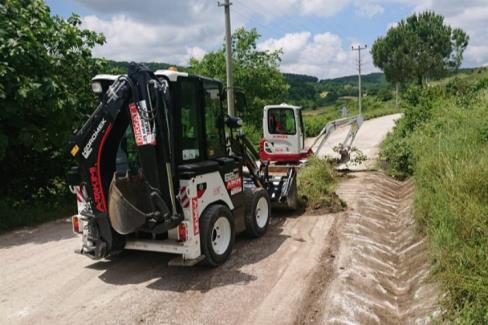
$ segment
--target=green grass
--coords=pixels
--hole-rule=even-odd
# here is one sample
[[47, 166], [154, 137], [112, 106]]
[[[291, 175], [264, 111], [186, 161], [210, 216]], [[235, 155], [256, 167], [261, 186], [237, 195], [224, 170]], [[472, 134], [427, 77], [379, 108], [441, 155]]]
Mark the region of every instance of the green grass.
[[0, 200], [0, 233], [20, 227], [25, 226], [34, 226], [49, 221], [65, 217], [70, 216], [76, 212], [76, 200], [73, 196], [61, 203], [51, 204], [48, 202], [33, 202], [20, 205], [9, 200], [3, 199]]
[[[419, 103], [406, 111], [405, 116], [384, 144], [382, 155], [388, 162], [390, 170], [396, 176], [405, 177], [413, 173], [416, 182], [415, 213], [421, 230], [428, 235], [435, 279], [439, 282], [444, 293], [442, 303], [444, 310], [444, 320], [462, 324], [488, 324], [488, 110], [488, 80], [482, 80], [477, 72], [474, 78], [451, 79], [447, 82], [438, 82], [434, 89], [429, 89]], [[468, 90], [459, 93], [459, 83]]]
[[312, 156], [308, 161], [307, 165], [298, 172], [298, 184], [299, 197], [303, 199], [307, 202], [308, 206], [314, 209], [323, 208], [327, 208], [333, 211], [342, 211], [346, 204], [339, 198], [335, 192], [336, 184], [336, 172], [332, 164], [328, 160]]
[[[341, 118], [341, 113], [339, 108], [344, 105], [348, 108], [350, 117], [358, 114], [357, 101], [356, 99], [352, 100], [353, 99], [345, 100], [344, 99], [333, 105], [314, 110], [305, 111], [303, 117], [307, 136], [312, 137], [317, 135], [327, 122], [340, 118]], [[366, 120], [386, 115], [397, 113], [402, 111], [401, 107], [398, 110], [395, 106], [395, 101], [391, 100], [383, 102], [372, 96], [363, 98], [362, 109], [363, 116]]]

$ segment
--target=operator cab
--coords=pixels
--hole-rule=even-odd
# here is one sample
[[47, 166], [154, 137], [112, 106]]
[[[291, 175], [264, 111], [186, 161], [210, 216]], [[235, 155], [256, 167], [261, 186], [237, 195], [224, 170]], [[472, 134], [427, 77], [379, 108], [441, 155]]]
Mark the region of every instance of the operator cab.
[[302, 107], [290, 105], [284, 103], [279, 105], [268, 105], [264, 107], [263, 124], [263, 138], [260, 142], [260, 159], [267, 161], [290, 162], [296, 162], [306, 158], [308, 153], [305, 149], [305, 133], [302, 116]]

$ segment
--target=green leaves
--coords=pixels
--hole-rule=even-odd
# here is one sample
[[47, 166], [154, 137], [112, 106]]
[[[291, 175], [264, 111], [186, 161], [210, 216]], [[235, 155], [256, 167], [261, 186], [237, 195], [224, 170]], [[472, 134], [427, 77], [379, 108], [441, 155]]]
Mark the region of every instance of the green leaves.
[[[256, 41], [260, 36], [255, 29], [248, 31], [242, 28], [236, 30], [232, 36], [232, 41], [234, 64], [234, 77], [235, 87], [243, 89], [246, 94], [249, 109], [245, 117], [245, 122], [250, 124], [261, 130], [262, 110], [264, 105], [283, 102], [286, 98], [288, 90], [288, 86], [284, 77], [278, 69], [282, 51], [259, 51], [256, 47]], [[212, 52], [207, 53], [201, 60], [190, 59], [190, 63], [194, 72], [203, 75], [216, 78], [225, 82], [226, 78], [225, 59], [225, 51], [223, 46], [222, 49]]]
[[448, 25], [444, 24], [444, 18], [430, 11], [414, 14], [399, 22], [397, 26], [389, 29], [386, 36], [378, 38], [373, 45], [371, 52], [375, 66], [383, 70], [388, 82], [405, 84], [413, 81], [421, 86], [426, 80], [442, 77], [448, 71], [458, 69], [462, 61], [462, 56], [470, 37], [460, 29], [453, 29]]
[[6, 195], [17, 200], [29, 200], [45, 193], [52, 193], [52, 180], [63, 176], [69, 165], [68, 157], [64, 153], [64, 144], [72, 129], [78, 125], [82, 116], [92, 110], [95, 99], [90, 90], [90, 80], [101, 68], [103, 64], [91, 56], [91, 48], [104, 42], [103, 35], [79, 28], [81, 21], [79, 16], [75, 15], [66, 20], [57, 16], [51, 16], [49, 9], [42, 0], [5, 0], [0, 5], [0, 173], [2, 179], [0, 196]]

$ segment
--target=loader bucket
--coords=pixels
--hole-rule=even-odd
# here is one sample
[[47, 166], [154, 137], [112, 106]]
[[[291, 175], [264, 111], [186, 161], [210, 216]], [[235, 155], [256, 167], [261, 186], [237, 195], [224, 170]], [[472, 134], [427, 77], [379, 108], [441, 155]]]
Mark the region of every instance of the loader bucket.
[[148, 215], [150, 211], [150, 204], [145, 186], [143, 177], [141, 175], [131, 176], [127, 175], [121, 176], [114, 175], [109, 189], [108, 210], [109, 219], [114, 230], [120, 234], [125, 235], [133, 232], [145, 224]]

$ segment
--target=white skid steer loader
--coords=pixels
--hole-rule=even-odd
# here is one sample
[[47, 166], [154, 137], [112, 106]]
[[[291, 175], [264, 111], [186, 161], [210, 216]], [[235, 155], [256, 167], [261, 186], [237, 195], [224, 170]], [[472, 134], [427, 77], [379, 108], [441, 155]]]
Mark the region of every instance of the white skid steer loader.
[[240, 126], [239, 119], [225, 115], [222, 105], [223, 93], [222, 83], [216, 80], [170, 70], [152, 72], [143, 66], [131, 64], [127, 76], [99, 75], [93, 79], [92, 89], [100, 95], [100, 103], [88, 120], [73, 136], [69, 142], [69, 153], [78, 163], [69, 173], [68, 182], [78, 199], [78, 213], [72, 217], [73, 231], [81, 236], [81, 254], [97, 259], [112, 255], [124, 249], [145, 250], [176, 254], [177, 258], [169, 263], [177, 265], [194, 265], [202, 260], [213, 267], [223, 263], [230, 257], [236, 232], [246, 231], [252, 237], [260, 237], [266, 232], [271, 213], [269, 196], [255, 161], [255, 155], [251, 157], [248, 142], [237, 130]]

